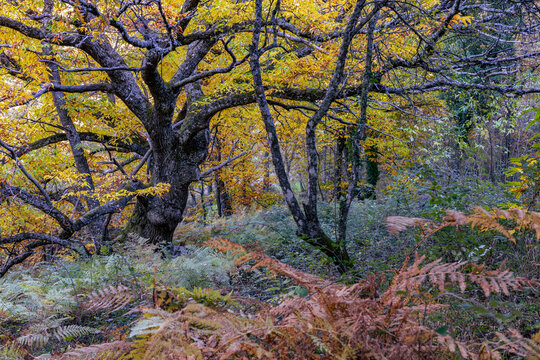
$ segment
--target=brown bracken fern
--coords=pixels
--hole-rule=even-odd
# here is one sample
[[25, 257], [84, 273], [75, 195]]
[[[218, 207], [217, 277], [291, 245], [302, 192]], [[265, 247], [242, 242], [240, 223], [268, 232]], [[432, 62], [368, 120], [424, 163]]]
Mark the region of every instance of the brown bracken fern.
[[[495, 231], [501, 233], [516, 244], [516, 239], [513, 234], [517, 231], [534, 231], [536, 236], [537, 241], [540, 241], [540, 213], [528, 210], [518, 208], [514, 208], [506, 210], [496, 208], [491, 211], [488, 211], [481, 207], [474, 207], [472, 215], [466, 215], [462, 212], [453, 210], [446, 210], [447, 216], [443, 218], [444, 222], [435, 228], [437, 230], [449, 226], [460, 226], [468, 224], [483, 231]], [[421, 218], [413, 218], [398, 216], [391, 216], [386, 218], [386, 225], [390, 233], [395, 234], [404, 230], [409, 227], [419, 226], [424, 230], [434, 230], [434, 225], [429, 220]], [[512, 228], [508, 228], [499, 222], [501, 219], [508, 220], [515, 224]]]
[[65, 353], [58, 359], [65, 360], [75, 359], [92, 360], [116, 360], [125, 354], [130, 352], [133, 344], [125, 341], [117, 341], [113, 342], [103, 343], [82, 348], [75, 349]]
[[[540, 213], [532, 211], [516, 208], [505, 210], [499, 209], [495, 209], [491, 212], [489, 212], [480, 207], [475, 207], [473, 214], [468, 216], [469, 221], [473, 227], [479, 227], [482, 231], [491, 230], [497, 231], [503, 234], [516, 244], [516, 240], [512, 233], [521, 230], [521, 231], [530, 230], [535, 232], [537, 241], [540, 241]], [[513, 229], [507, 229], [499, 223], [499, 219], [504, 219], [512, 221], [516, 224]]]
[[[380, 294], [378, 278], [371, 276], [351, 286], [329, 281], [301, 271], [259, 252], [255, 252], [224, 238], [215, 238], [205, 244], [223, 252], [230, 251], [238, 254], [237, 265], [249, 263], [252, 268], [265, 267], [270, 271], [290, 278], [309, 290], [306, 297], [290, 296], [275, 306], [268, 306], [256, 314], [245, 311], [240, 304], [231, 305], [230, 299], [214, 291], [190, 292], [184, 289], [162, 288], [163, 298], [182, 298], [171, 307], [169, 302], [157, 302], [158, 308], [143, 308], [143, 316], [131, 329], [132, 342], [123, 342], [113, 345], [101, 345], [74, 350], [66, 355], [82, 358], [91, 354], [98, 360], [109, 353], [123, 359], [173, 359], [186, 360], [275, 359], [291, 360], [300, 359], [396, 359], [501, 359], [500, 351], [510, 352], [523, 356], [533, 356], [536, 349], [533, 342], [514, 332], [499, 335], [494, 349], [485, 344], [470, 345], [459, 341], [446, 334], [441, 334], [423, 324], [426, 315], [439, 310], [445, 306], [429, 300], [428, 288], [444, 292], [450, 285], [463, 291], [472, 283], [481, 288], [486, 296], [492, 293], [508, 294], [510, 290], [519, 288], [525, 281], [504, 270], [488, 270], [474, 264], [456, 263], [443, 264], [440, 260], [426, 264], [423, 257], [418, 257], [409, 265], [399, 270], [388, 288]], [[449, 213], [455, 224], [464, 220]]]
[[112, 312], [116, 311], [128, 305], [134, 299], [133, 291], [129, 288], [121, 284], [114, 286], [107, 286], [91, 293], [88, 297], [88, 302], [84, 304], [87, 310], [101, 310], [106, 309]]

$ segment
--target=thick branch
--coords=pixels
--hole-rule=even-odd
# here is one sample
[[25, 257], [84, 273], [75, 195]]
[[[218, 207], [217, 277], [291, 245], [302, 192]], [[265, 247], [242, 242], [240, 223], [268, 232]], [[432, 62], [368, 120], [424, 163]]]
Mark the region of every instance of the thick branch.
[[33, 248], [34, 249], [48, 244], [43, 241], [39, 241], [26, 245], [25, 251], [15, 256], [8, 258], [5, 262], [0, 269], [0, 278], [4, 276], [8, 272], [10, 268], [16, 265], [21, 263], [28, 258], [34, 254]]
[[[111, 136], [98, 134], [87, 132], [80, 132], [79, 134], [82, 141], [96, 142], [113, 146], [116, 151], [129, 152], [136, 153], [143, 156], [147, 150], [147, 147], [142, 144], [125, 142], [123, 139]], [[16, 155], [20, 157], [31, 152], [42, 148], [52, 144], [58, 143], [63, 141], [67, 141], [67, 137], [65, 133], [58, 133], [45, 138], [40, 139], [32, 143], [18, 147], [15, 151]]]
[[25, 203], [32, 206], [55, 219], [63, 229], [71, 235], [73, 232], [73, 224], [69, 218], [45, 200], [40, 196], [29, 193], [22, 189], [5, 183], [2, 183], [0, 189], [0, 194], [3, 197], [14, 197], [19, 199]]
[[45, 234], [37, 233], [28, 233], [24, 232], [26, 233], [21, 233], [11, 236], [3, 238], [0, 238], [0, 244], [11, 244], [18, 243], [29, 240], [40, 240], [47, 244], [56, 244], [73, 250], [84, 256], [89, 256], [90, 254], [86, 248], [81, 244], [59, 238], [55, 236]]

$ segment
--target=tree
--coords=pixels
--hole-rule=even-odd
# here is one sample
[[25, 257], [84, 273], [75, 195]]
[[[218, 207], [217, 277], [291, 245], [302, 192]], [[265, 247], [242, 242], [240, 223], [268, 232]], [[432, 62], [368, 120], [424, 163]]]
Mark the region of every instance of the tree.
[[[537, 8], [534, 1], [522, 1], [503, 11], [495, 11], [482, 2], [470, 0], [344, 1], [338, 4], [312, 0], [299, 5], [298, 1], [248, 2], [187, 0], [182, 4], [157, 0], [147, 2], [47, 0], [32, 3], [10, 0], [3, 3], [0, 21], [4, 71], [2, 139], [9, 133], [17, 135], [8, 143], [4, 141], [6, 164], [17, 165], [16, 178], [2, 183], [2, 196], [16, 199], [42, 212], [58, 223], [44, 239], [42, 230], [18, 233], [1, 239], [4, 244], [31, 240], [20, 253], [12, 252], [13, 260], [50, 241], [66, 246], [74, 244], [73, 235], [85, 227], [114, 212], [120, 211], [135, 197], [137, 202], [128, 227], [155, 243], [170, 243], [177, 224], [182, 220], [189, 192], [189, 185], [200, 178], [199, 166], [206, 160], [210, 138], [209, 124], [215, 114], [247, 105], [253, 115], [257, 103], [268, 135], [271, 158], [285, 198], [298, 227], [298, 235], [331, 257], [343, 272], [349, 262], [344, 235], [334, 240], [322, 230], [317, 213], [318, 175], [317, 134], [319, 125], [331, 117], [351, 126], [349, 184], [341, 216], [346, 226], [348, 208], [357, 193], [369, 105], [375, 95], [390, 103], [397, 97], [411, 99], [415, 94], [455, 87], [466, 89], [487, 89], [506, 94], [521, 95], [540, 91], [517, 81], [510, 85], [502, 82], [468, 83], [447, 76], [476, 64], [494, 65], [485, 71], [496, 71], [499, 64], [515, 66], [521, 61], [538, 58], [538, 51], [513, 54], [485, 52], [469, 56], [447, 52], [441, 44], [450, 38], [488, 31], [496, 42], [502, 29], [532, 36], [537, 30]], [[301, 207], [289, 183], [270, 106], [282, 109], [312, 113], [307, 120], [305, 130], [308, 184], [306, 202]], [[72, 161], [84, 179], [85, 193], [70, 192], [86, 198], [86, 205], [78, 207], [65, 196], [51, 200], [51, 190], [44, 186], [52, 174], [39, 174], [37, 166], [28, 171], [19, 158], [35, 159], [47, 149], [67, 139], [71, 146]], [[499, 21], [509, 14], [519, 14], [520, 22], [511, 26]], [[39, 117], [50, 117], [51, 93], [57, 114], [43, 125]], [[97, 169], [107, 176], [98, 183], [89, 174]], [[477, 18], [466, 17], [467, 10], [482, 8]], [[86, 169], [79, 149], [86, 149], [89, 165]], [[29, 111], [15, 120], [14, 108]], [[52, 177], [65, 181], [57, 167]], [[32, 116], [32, 126], [24, 121], [26, 115]], [[146, 163], [148, 177], [139, 173]], [[50, 167], [61, 166], [58, 161], [51, 161]], [[75, 210], [76, 219], [65, 215]], [[135, 154], [135, 161], [123, 154]], [[9, 170], [5, 165], [2, 170], [5, 176]]]
[[[398, 4], [391, 1], [357, 2], [345, 28], [334, 71], [323, 92], [306, 125], [306, 147], [308, 183], [307, 201], [302, 211], [292, 191], [285, 172], [271, 113], [266, 98], [259, 63], [259, 57], [273, 46], [259, 48], [258, 43], [263, 21], [263, 2], [258, 0], [256, 7], [256, 19], [251, 56], [251, 63], [258, 103], [269, 136], [275, 168], [288, 205], [298, 226], [300, 234], [306, 234], [313, 244], [319, 247], [337, 263], [341, 270], [345, 270], [349, 261], [345, 243], [348, 214], [352, 202], [359, 193], [358, 181], [360, 177], [362, 145], [366, 137], [368, 102], [368, 94], [377, 92], [407, 97], [412, 94], [448, 88], [496, 90], [504, 94], [537, 92], [538, 89], [520, 90], [490, 83], [461, 82], [449, 79], [448, 73], [460, 73], [463, 67], [469, 68], [476, 63], [483, 65], [488, 79], [498, 66], [515, 67], [517, 59], [523, 57], [537, 57], [538, 53], [515, 55], [511, 48], [503, 49], [492, 56], [491, 48], [479, 54], [449, 54], [445, 49], [444, 42], [453, 37], [470, 36], [470, 31], [476, 32], [483, 31], [468, 22], [482, 23], [485, 17], [491, 16], [493, 30], [503, 28], [509, 32], [526, 25], [527, 31], [531, 31], [529, 19], [518, 23], [509, 26], [505, 18], [518, 12], [518, 4], [504, 9], [492, 8], [481, 2], [446, 1], [439, 3], [424, 2], [420, 10], [411, 3]], [[338, 196], [340, 204], [338, 235], [334, 242], [325, 234], [320, 225], [317, 212], [318, 172], [316, 128], [331, 109], [331, 103], [340, 98], [353, 98], [358, 104], [360, 114], [353, 116], [357, 119], [349, 138], [349, 173], [347, 192]], [[351, 75], [360, 67], [362, 76], [345, 78], [346, 61], [359, 43], [366, 47], [363, 63], [354, 63], [359, 58], [351, 56], [352, 65], [346, 69]], [[393, 35], [385, 36], [387, 31], [391, 34], [405, 30], [414, 40], [396, 52], [396, 39]], [[469, 17], [459, 15], [463, 11], [470, 11], [481, 7], [481, 18], [473, 20]], [[519, 10], [526, 13], [533, 12], [537, 6], [532, 2], [527, 2]], [[384, 44], [375, 49], [374, 42], [375, 32], [379, 32], [377, 42]], [[274, 18], [280, 11], [279, 2], [271, 14]], [[502, 38], [500, 34], [492, 35], [494, 44]], [[373, 64], [374, 51], [377, 51], [377, 64]], [[377, 26], [378, 18], [389, 20]], [[363, 41], [353, 39], [363, 32]], [[373, 169], [369, 169], [370, 180], [373, 180]], [[440, 15], [440, 21], [434, 21]], [[396, 86], [405, 83], [401, 88]]]

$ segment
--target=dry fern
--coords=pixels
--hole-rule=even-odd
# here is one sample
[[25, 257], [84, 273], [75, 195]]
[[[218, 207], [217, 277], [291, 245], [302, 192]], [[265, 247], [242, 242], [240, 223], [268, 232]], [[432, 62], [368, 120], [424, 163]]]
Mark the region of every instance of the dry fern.
[[[65, 355], [74, 358], [112, 359], [113, 354], [119, 358], [145, 360], [173, 359], [186, 360], [270, 359], [294, 360], [341, 359], [436, 359], [457, 357], [476, 360], [501, 359], [500, 351], [512, 352], [518, 355], [535, 356], [537, 348], [534, 342], [523, 338], [519, 333], [510, 332], [508, 336], [500, 335], [496, 349], [491, 349], [485, 344], [472, 347], [447, 335], [443, 335], [423, 325], [425, 315], [439, 311], [444, 305], [424, 301], [428, 296], [425, 284], [433, 284], [432, 288], [443, 291], [452, 285], [464, 291], [470, 282], [476, 284], [488, 295], [492, 293], [508, 294], [509, 290], [519, 288], [525, 281], [514, 277], [512, 273], [501, 269], [490, 271], [476, 265], [460, 263], [443, 264], [440, 260], [423, 265], [423, 258], [416, 258], [410, 266], [401, 268], [388, 289], [379, 296], [377, 279], [373, 276], [351, 286], [327, 281], [317, 276], [305, 273], [259, 252], [252, 252], [240, 245], [223, 238], [210, 240], [207, 244], [219, 250], [245, 254], [236, 261], [238, 265], [250, 262], [253, 268], [265, 267], [276, 274], [287, 276], [308, 289], [309, 293], [306, 297], [293, 296], [285, 299], [281, 304], [263, 309], [257, 315], [247, 314], [229, 305], [213, 306], [223, 296], [218, 293], [201, 289], [192, 292], [182, 289], [161, 288], [158, 292], [162, 308], [143, 308], [143, 316], [131, 329], [132, 343], [124, 342], [106, 344], [73, 350]], [[449, 213], [447, 222], [461, 225], [463, 220], [459, 215]], [[169, 306], [176, 297], [180, 297], [180, 306]]]
[[212, 239], [204, 243], [203, 245], [213, 248], [221, 252], [232, 252], [233, 254], [246, 253], [237, 259], [236, 265], [239, 266], [253, 260], [256, 264], [251, 267], [251, 270], [262, 267], [266, 267], [273, 272], [290, 278], [294, 280], [300, 285], [304, 286], [309, 289], [313, 290], [322, 286], [326, 286], [330, 283], [318, 276], [300, 271], [290, 266], [259, 252], [251, 252], [243, 246], [223, 238], [219, 238], [215, 239]]
[[481, 207], [475, 207], [472, 215], [468, 216], [468, 220], [473, 228], [478, 227], [482, 231], [486, 231], [491, 230], [496, 231], [504, 235], [514, 243], [516, 243], [516, 239], [511, 232], [498, 222], [498, 218], [496, 215], [492, 214]]
[[[535, 232], [537, 241], [540, 241], [540, 213], [517, 208], [507, 209], [509, 210], [494, 209], [493, 213], [487, 211], [480, 207], [475, 207], [473, 214], [467, 217], [472, 226], [478, 226], [482, 231], [493, 230], [500, 232], [511, 240], [516, 244], [516, 240], [512, 232], [529, 230]], [[516, 225], [513, 229], [508, 230], [498, 222], [499, 218], [515, 221]]]
[[412, 265], [396, 275], [393, 284], [386, 292], [387, 295], [400, 291], [417, 292], [422, 284], [428, 280], [442, 292], [445, 291], [445, 287], [450, 284], [459, 286], [461, 293], [465, 291], [467, 284], [467, 280], [480, 286], [487, 297], [492, 293], [502, 293], [509, 296], [509, 288], [516, 289], [520, 288], [522, 284], [522, 279], [515, 277], [512, 272], [505, 270], [494, 270], [490, 271], [484, 270], [483, 266], [478, 266], [474, 264], [469, 264], [473, 271], [459, 271], [469, 265], [465, 262], [441, 263], [440, 259], [420, 267], [425, 258], [424, 256], [416, 259]]
[[244, 246], [221, 237], [216, 237], [207, 241], [202, 245], [216, 249], [219, 251], [224, 253], [231, 252], [233, 255], [248, 251]]
[[540, 335], [539, 337], [539, 341], [535, 341], [531, 339], [527, 339], [522, 336], [518, 331], [514, 329], [508, 330], [508, 335], [498, 332], [497, 335], [502, 343], [502, 345], [498, 347], [499, 350], [503, 350], [514, 354], [531, 360], [536, 359], [540, 359]]
[[272, 359], [276, 357], [265, 349], [263, 344], [259, 344], [250, 339], [250, 336], [261, 335], [271, 330], [271, 325], [261, 322], [244, 318], [234, 313], [226, 311], [218, 311], [198, 303], [190, 303], [181, 310], [173, 313], [166, 312], [160, 309], [144, 309], [145, 318], [136, 326], [134, 335], [139, 337], [134, 350], [130, 353], [131, 357], [144, 360], [167, 359], [230, 359], [235, 356], [245, 356], [257, 354], [259, 359]]
[[107, 309], [112, 312], [116, 311], [124, 307], [132, 301], [134, 297], [132, 291], [127, 287], [121, 284], [116, 286], [112, 286], [105, 287], [93, 292], [88, 297], [89, 302], [85, 304], [86, 310], [102, 310]]
[[[321, 359], [325, 358], [360, 359], [373, 359], [377, 358], [396, 359], [414, 358], [439, 359], [446, 354], [455, 354], [467, 359], [498, 359], [501, 355], [485, 346], [476, 351], [447, 335], [443, 336], [421, 324], [422, 316], [440, 309], [444, 305], [428, 303], [416, 306], [417, 300], [424, 292], [422, 285], [428, 282], [443, 292], [449, 285], [457, 285], [463, 292], [470, 282], [480, 286], [486, 295], [493, 293], [508, 294], [509, 289], [515, 289], [521, 286], [521, 279], [515, 278], [511, 272], [500, 270], [489, 271], [479, 266], [462, 263], [443, 264], [439, 260], [422, 266], [423, 258], [417, 258], [410, 267], [405, 267], [396, 275], [392, 284], [381, 296], [377, 297], [376, 282], [371, 279], [349, 286], [328, 282], [314, 275], [304, 273], [265, 255], [242, 248], [247, 254], [238, 259], [237, 264], [252, 260], [256, 262], [253, 268], [264, 266], [276, 273], [290, 277], [308, 289], [310, 293], [308, 297], [293, 297], [285, 300], [279, 305], [259, 314], [258, 319], [268, 322], [270, 318], [280, 331], [269, 332], [260, 342], [273, 345], [268, 349], [281, 359]], [[447, 222], [459, 225], [465, 224], [460, 213], [449, 212]], [[222, 250], [240, 247], [232, 244], [226, 244], [227, 240], [221, 238], [216, 249]], [[365, 294], [373, 295], [366, 298]]]
[[[502, 234], [516, 244], [516, 239], [513, 234], [517, 231], [534, 231], [536, 235], [536, 239], [540, 242], [540, 213], [532, 211], [516, 208], [506, 210], [496, 209], [490, 212], [480, 207], [475, 207], [472, 214], [467, 216], [461, 212], [453, 210], [446, 210], [447, 216], [443, 218], [443, 223], [437, 228], [426, 236], [426, 237], [431, 235], [442, 228], [449, 226], [461, 226], [466, 224], [470, 224], [472, 228], [476, 227], [483, 231], [493, 230]], [[420, 218], [413, 218], [398, 216], [391, 216], [386, 218], [386, 226], [390, 233], [395, 234], [413, 226], [420, 226], [429, 230], [430, 228], [428, 220]], [[513, 221], [517, 224], [514, 228], [508, 229], [499, 222], [499, 218]]]
[[399, 216], [390, 216], [386, 218], [386, 225], [388, 229], [391, 234], [396, 234], [407, 229], [408, 227], [421, 226], [425, 226], [430, 221], [423, 218], [415, 218]]
[[121, 341], [116, 341], [114, 342], [104, 343], [75, 349], [63, 354], [58, 360], [69, 360], [73, 359], [92, 360], [118, 360], [121, 356], [130, 352], [133, 344], [129, 342]]

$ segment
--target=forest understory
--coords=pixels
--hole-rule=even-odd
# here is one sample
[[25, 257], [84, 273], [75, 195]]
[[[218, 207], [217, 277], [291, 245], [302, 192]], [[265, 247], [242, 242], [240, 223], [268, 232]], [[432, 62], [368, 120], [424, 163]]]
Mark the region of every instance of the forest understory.
[[[164, 253], [137, 235], [131, 235], [121, 244], [113, 245], [87, 260], [74, 258], [69, 252], [47, 253], [48, 261], [38, 260], [0, 279], [1, 299], [2, 359], [99, 359], [207, 359], [250, 358], [281, 359], [373, 359], [382, 357], [390, 359], [519, 358], [538, 358], [540, 318], [538, 272], [538, 213], [530, 212], [531, 222], [517, 212], [500, 211], [499, 215], [472, 209], [472, 204], [493, 207], [505, 196], [501, 189], [488, 183], [472, 182], [433, 190], [428, 201], [420, 188], [397, 189], [378, 199], [356, 202], [351, 213], [349, 252], [354, 258], [354, 267], [342, 276], [325, 254], [308, 245], [296, 236], [293, 221], [283, 206], [275, 205], [263, 211], [246, 211], [233, 217], [186, 224], [175, 233], [175, 254]], [[327, 204], [320, 213], [326, 227], [331, 228], [335, 208]]]

